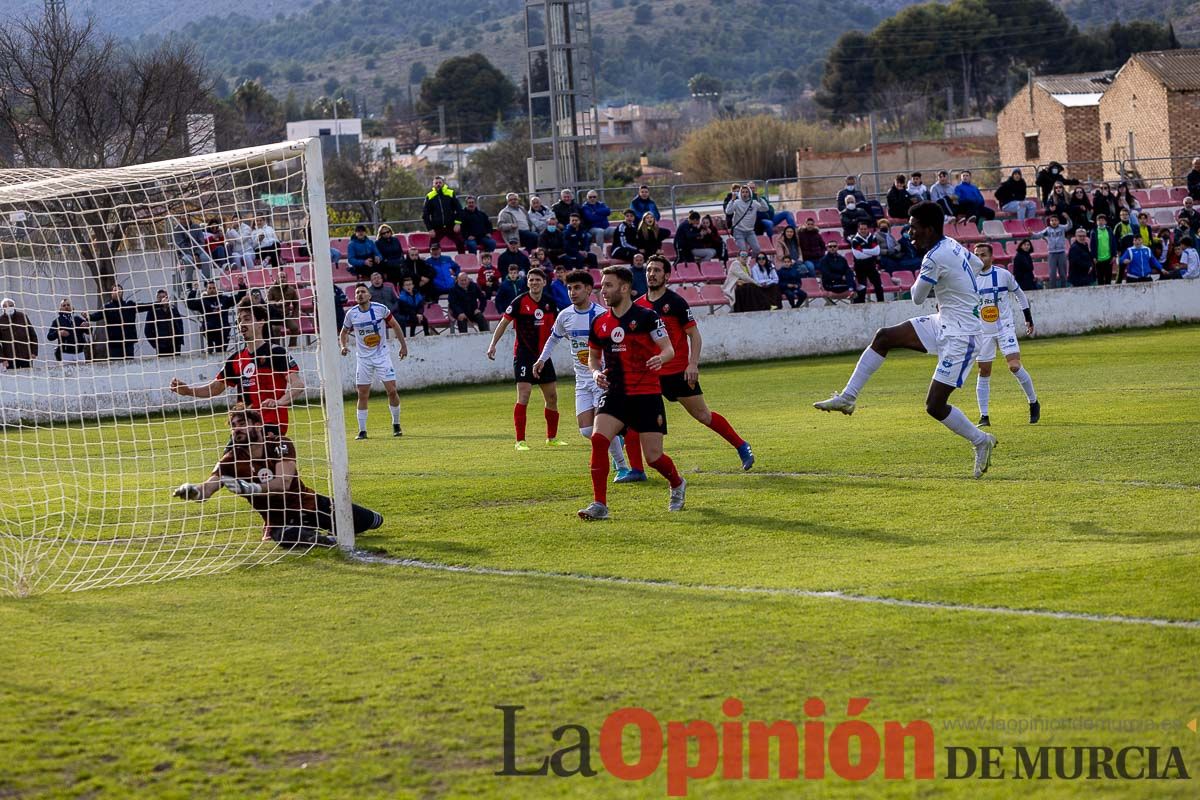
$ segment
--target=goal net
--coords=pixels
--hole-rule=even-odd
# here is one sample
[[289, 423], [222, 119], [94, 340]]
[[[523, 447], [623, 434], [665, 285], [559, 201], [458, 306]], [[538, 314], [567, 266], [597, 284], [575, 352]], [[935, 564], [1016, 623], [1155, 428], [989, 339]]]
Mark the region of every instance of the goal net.
[[[76, 590], [172, 579], [267, 563], [333, 543], [352, 545], [339, 360], [319, 141], [310, 140], [108, 170], [0, 170], [0, 535], [0, 595]], [[280, 447], [267, 452], [277, 433], [290, 441], [295, 470], [305, 485], [334, 503], [322, 538], [292, 535], [282, 544], [265, 536], [269, 516], [312, 501], [287, 475], [273, 475]], [[250, 495], [235, 479], [249, 468], [248, 483], [286, 489]], [[246, 446], [233, 445], [232, 426], [256, 427], [261, 416], [263, 435], [242, 433]], [[241, 402], [258, 413], [234, 417], [229, 410]], [[220, 476], [234, 481], [208, 480], [223, 458]]]

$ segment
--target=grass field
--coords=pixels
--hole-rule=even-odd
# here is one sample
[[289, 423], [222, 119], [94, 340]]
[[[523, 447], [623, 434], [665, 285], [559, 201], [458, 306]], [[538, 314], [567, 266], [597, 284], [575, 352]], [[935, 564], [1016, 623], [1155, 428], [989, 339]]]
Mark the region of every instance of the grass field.
[[[687, 511], [668, 515], [663, 480], [611, 489], [612, 522], [586, 525], [573, 516], [590, 499], [586, 443], [571, 430], [569, 384], [561, 384], [569, 448], [512, 450], [510, 386], [422, 392], [404, 397], [404, 439], [392, 440], [382, 399], [372, 405], [372, 441], [350, 443], [354, 497], [388, 517], [383, 529], [360, 538], [361, 547], [393, 559], [517, 572], [508, 575], [363, 562], [321, 552], [265, 568], [155, 585], [0, 601], [0, 797], [666, 797], [666, 761], [649, 779], [500, 777], [502, 716], [494, 705], [521, 705], [516, 750], [523, 769], [556, 749], [550, 730], [574, 722], [592, 733], [592, 766], [604, 717], [623, 706], [644, 706], [661, 720], [725, 721], [720, 705], [729, 696], [744, 701], [744, 720], [805, 720], [804, 700], [823, 698], [829, 730], [845, 719], [848, 697], [871, 698], [862, 718], [881, 730], [885, 720], [928, 720], [936, 735], [936, 779], [852, 782], [831, 774], [822, 781], [699, 780], [690, 785], [692, 797], [1018, 797], [1022, 796], [1197, 797], [1195, 781], [946, 780], [946, 746], [1004, 746], [1010, 775], [1014, 745], [1178, 746], [1191, 776], [1200, 772], [1200, 737], [1183, 725], [1200, 714], [1200, 590], [1200, 479], [1196, 471], [1200, 326], [1025, 342], [1025, 359], [1043, 400], [1043, 422], [1031, 427], [1017, 382], [996, 372], [991, 415], [1000, 446], [984, 480], [970, 478], [972, 449], [924, 414], [922, 399], [933, 361], [909, 353], [888, 358], [850, 418], [816, 412], [808, 404], [843, 386], [854, 356], [708, 368], [701, 374], [708, 398], [754, 446], [759, 464], [747, 475], [721, 439], [671, 408], [667, 448], [690, 483]], [[960, 719], [1070, 719], [1113, 730], [966, 730]], [[955, 605], [949, 608], [857, 602], [792, 590]], [[974, 419], [973, 379], [954, 399]], [[1069, 613], [1065, 618], [997, 613], [1004, 608]], [[530, 439], [541, 441], [537, 400], [530, 412]], [[1184, 622], [1174, 626], [1125, 622], [1119, 616]], [[1130, 720], [1157, 722], [1156, 731], [1129, 730]]]

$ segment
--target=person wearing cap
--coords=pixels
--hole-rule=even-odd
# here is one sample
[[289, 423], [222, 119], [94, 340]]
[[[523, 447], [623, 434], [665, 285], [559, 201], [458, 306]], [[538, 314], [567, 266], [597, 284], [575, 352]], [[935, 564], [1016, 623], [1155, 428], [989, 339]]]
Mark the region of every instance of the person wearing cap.
[[453, 287], [459, 268], [455, 261], [442, 253], [440, 244], [436, 241], [430, 245], [430, 255], [426, 262], [434, 271], [434, 276], [431, 282], [421, 288], [427, 302], [435, 303]]
[[38, 354], [38, 340], [34, 329], [27, 315], [17, 309], [14, 299], [5, 296], [0, 302], [0, 365], [7, 369], [22, 369], [31, 367]]
[[586, 195], [586, 200], [581, 207], [581, 217], [584, 228], [590, 233], [593, 244], [603, 245], [607, 237], [610, 224], [611, 209], [604, 203], [600, 201], [598, 193], [594, 190], [589, 190]]
[[347, 259], [350, 272], [364, 279], [369, 279], [370, 274], [378, 269], [383, 259], [380, 251], [375, 242], [368, 238], [366, 225], [360, 224], [355, 227], [355, 231], [347, 245]]

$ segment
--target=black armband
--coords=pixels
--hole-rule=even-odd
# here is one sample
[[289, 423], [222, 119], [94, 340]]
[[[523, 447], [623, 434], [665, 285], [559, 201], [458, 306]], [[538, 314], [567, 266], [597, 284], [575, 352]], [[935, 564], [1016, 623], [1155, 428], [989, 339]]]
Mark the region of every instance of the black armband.
[[1033, 322], [1030, 308], [1024, 308], [1023, 311], [1024, 317], [1027, 324], [1032, 326]]

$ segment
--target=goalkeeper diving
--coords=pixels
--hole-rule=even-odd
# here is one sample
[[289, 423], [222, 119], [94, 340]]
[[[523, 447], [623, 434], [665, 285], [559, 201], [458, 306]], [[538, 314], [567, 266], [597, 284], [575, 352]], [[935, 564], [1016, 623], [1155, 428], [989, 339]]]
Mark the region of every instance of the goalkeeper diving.
[[[260, 412], [238, 403], [227, 415], [231, 433], [231, 446], [227, 448], [206, 480], [200, 484], [186, 483], [173, 490], [173, 496], [202, 503], [222, 488], [245, 498], [264, 520], [264, 540], [272, 540], [281, 546], [313, 545], [334, 546], [337, 540], [328, 534], [333, 531], [333, 505], [330, 498], [317, 493], [305, 485], [298, 474], [295, 447], [291, 440], [266, 429]], [[384, 521], [379, 513], [357, 505], [352, 505], [353, 524], [356, 534], [379, 528]]]

